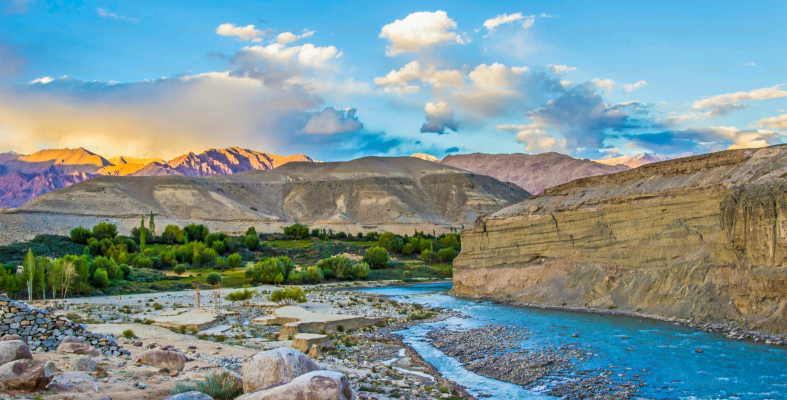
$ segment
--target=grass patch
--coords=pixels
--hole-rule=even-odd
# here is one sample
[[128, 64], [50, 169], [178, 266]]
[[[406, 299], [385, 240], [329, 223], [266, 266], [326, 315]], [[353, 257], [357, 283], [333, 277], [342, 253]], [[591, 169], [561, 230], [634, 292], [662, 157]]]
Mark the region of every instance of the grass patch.
[[211, 397], [216, 400], [231, 400], [243, 394], [243, 389], [241, 381], [225, 371], [207, 376], [204, 380], [191, 383], [184, 383], [180, 382], [176, 384], [173, 394], [185, 393], [195, 391], [203, 393]]

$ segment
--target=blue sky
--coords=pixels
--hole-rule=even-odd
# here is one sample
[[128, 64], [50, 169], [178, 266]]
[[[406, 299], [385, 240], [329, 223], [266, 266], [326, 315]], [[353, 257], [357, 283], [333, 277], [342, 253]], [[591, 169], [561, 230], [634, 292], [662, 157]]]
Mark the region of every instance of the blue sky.
[[118, 155], [171, 157], [211, 147], [239, 146], [280, 154], [303, 153], [322, 160], [342, 160], [368, 155], [406, 155], [422, 151], [441, 158], [450, 153], [558, 152], [593, 159], [650, 152], [671, 156], [782, 143], [787, 132], [787, 30], [782, 20], [787, 11], [784, 1], [759, 1], [743, 7], [739, 2], [559, 1], [501, 2], [374, 2], [132, 1], [80, 1], [2, 0], [0, 19], [0, 151], [32, 152], [42, 148], [84, 147], [108, 157]]

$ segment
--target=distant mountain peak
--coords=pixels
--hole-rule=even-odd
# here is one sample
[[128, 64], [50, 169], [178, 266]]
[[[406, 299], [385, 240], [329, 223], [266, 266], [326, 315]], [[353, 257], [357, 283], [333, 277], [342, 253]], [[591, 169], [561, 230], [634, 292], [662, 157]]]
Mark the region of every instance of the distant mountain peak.
[[418, 158], [427, 161], [435, 162], [436, 163], [440, 163], [440, 161], [438, 158], [428, 154], [424, 153], [416, 153], [409, 156], [411, 157]]
[[631, 168], [636, 168], [640, 166], [656, 162], [665, 161], [669, 159], [668, 157], [651, 153], [642, 153], [632, 156], [625, 155], [606, 159], [594, 160], [593, 161], [601, 164], [610, 165], [625, 165]]

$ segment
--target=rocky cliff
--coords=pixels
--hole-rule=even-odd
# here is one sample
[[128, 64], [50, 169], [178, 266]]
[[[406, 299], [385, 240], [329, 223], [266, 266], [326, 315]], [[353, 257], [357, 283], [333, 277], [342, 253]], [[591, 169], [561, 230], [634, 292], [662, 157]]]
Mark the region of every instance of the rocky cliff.
[[461, 295], [503, 298], [524, 303], [626, 310], [671, 317], [697, 319], [712, 322], [738, 321], [750, 329], [787, 333], [787, 156], [787, 146], [775, 146], [756, 150], [734, 150], [650, 164], [625, 172], [576, 180], [547, 190], [542, 194], [477, 220], [474, 227], [463, 232], [462, 251], [454, 264], [454, 291]]

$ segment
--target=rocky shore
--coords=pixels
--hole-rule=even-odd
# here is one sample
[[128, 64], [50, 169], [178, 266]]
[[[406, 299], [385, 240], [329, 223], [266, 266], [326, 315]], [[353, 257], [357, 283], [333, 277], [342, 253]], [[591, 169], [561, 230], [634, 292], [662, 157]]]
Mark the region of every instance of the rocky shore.
[[611, 371], [599, 369], [584, 369], [578, 366], [578, 361], [585, 361], [595, 354], [569, 344], [524, 350], [523, 345], [531, 334], [524, 328], [490, 325], [484, 327], [465, 330], [446, 330], [442, 328], [431, 331], [427, 336], [432, 345], [447, 355], [458, 359], [466, 369], [482, 376], [513, 383], [533, 391], [566, 399], [626, 399], [636, 395], [637, 388], [643, 384], [635, 373], [632, 377], [618, 377]]

